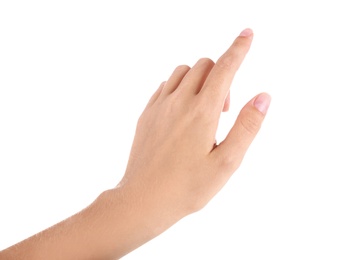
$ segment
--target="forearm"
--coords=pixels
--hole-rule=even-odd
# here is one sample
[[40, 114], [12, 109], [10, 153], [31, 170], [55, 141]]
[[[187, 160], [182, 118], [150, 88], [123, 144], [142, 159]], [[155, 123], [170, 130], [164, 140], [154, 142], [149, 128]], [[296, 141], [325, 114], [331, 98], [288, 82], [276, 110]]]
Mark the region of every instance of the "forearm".
[[143, 198], [137, 193], [126, 192], [119, 189], [113, 189], [102, 193], [89, 207], [58, 224], [7, 249], [0, 253], [0, 259], [31, 259], [33, 260], [48, 259], [52, 260], [57, 259], [117, 259], [145, 243], [159, 234], [176, 222], [181, 217], [168, 216], [164, 218], [160, 212], [160, 208], [147, 198]]

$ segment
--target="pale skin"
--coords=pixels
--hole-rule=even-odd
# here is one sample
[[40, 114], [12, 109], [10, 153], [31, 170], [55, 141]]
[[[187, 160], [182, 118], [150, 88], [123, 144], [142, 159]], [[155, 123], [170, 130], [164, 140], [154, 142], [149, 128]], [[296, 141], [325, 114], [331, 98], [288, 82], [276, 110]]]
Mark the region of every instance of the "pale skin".
[[265, 93], [259, 94], [248, 102], [241, 111], [232, 128], [221, 143], [215, 144], [215, 136], [221, 112], [229, 109], [230, 87], [234, 76], [250, 47], [253, 36], [251, 29], [246, 29], [235, 40], [231, 46], [216, 62], [206, 58], [201, 59], [191, 68], [185, 65], [178, 66], [168, 80], [163, 82], [151, 98], [139, 119], [129, 160], [124, 177], [115, 188], [105, 191], [87, 208], [63, 221], [29, 238], [0, 252], [0, 259], [64, 260], [85, 259], [118, 259], [160, 234], [184, 217], [201, 209], [219, 192], [239, 166], [249, 146], [259, 130], [270, 103], [270, 96]]

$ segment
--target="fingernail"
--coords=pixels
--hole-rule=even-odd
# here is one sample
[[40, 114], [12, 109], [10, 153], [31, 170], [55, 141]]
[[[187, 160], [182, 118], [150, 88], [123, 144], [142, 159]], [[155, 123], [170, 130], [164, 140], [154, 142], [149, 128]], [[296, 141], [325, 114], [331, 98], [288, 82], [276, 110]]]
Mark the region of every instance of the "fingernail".
[[245, 29], [241, 32], [239, 36], [245, 37], [249, 37], [253, 35], [253, 31], [249, 28], [248, 28], [246, 29]]
[[271, 100], [271, 96], [265, 93], [262, 93], [257, 96], [254, 101], [253, 104], [256, 108], [259, 111], [263, 114], [265, 115], [266, 114], [268, 109], [270, 105]]

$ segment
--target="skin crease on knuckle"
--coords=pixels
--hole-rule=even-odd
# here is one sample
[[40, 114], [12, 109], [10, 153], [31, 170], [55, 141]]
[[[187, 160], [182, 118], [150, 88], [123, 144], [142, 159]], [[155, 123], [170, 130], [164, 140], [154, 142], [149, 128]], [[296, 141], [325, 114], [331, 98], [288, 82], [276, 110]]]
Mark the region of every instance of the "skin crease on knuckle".
[[234, 60], [233, 53], [229, 53], [227, 54], [223, 57], [220, 58], [216, 64], [216, 66], [217, 66], [224, 70], [230, 70], [234, 65]]
[[261, 125], [263, 115], [260, 114], [260, 112], [255, 113], [255, 115], [253, 116], [248, 116], [249, 111], [242, 111], [240, 117], [240, 122], [243, 127], [246, 131], [252, 135], [254, 135], [258, 132]]

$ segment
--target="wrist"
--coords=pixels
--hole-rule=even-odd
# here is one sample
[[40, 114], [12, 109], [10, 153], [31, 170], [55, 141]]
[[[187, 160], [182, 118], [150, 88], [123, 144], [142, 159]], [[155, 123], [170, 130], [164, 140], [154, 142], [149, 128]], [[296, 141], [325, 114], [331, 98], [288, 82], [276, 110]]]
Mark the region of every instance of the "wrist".
[[100, 203], [101, 203], [112, 209], [112, 213], [119, 212], [125, 221], [123, 222], [127, 229], [127, 233], [130, 233], [130, 239], [135, 238], [138, 243], [142, 244], [152, 239], [160, 234], [170, 227], [182, 218], [188, 215], [179, 203], [175, 202], [171, 203], [169, 199], [164, 198], [165, 195], [159, 196], [155, 196], [156, 192], [145, 191], [142, 187], [120, 186], [119, 187], [105, 191], [99, 197]]

